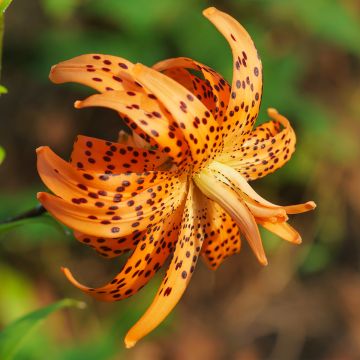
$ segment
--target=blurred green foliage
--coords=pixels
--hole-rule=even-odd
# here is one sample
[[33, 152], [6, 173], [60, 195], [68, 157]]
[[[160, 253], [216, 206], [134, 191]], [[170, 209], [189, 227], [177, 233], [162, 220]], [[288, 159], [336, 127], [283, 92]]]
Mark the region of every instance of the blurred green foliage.
[[[295, 126], [298, 139], [297, 151], [288, 165], [274, 174], [254, 184], [255, 188], [267, 198], [285, 203], [293, 203], [314, 198], [318, 205], [317, 211], [295, 222], [303, 234], [304, 244], [296, 248], [295, 269], [303, 276], [316, 276], [337, 266], [339, 251], [344, 245], [346, 239], [354, 236], [349, 227], [347, 213], [351, 200], [345, 189], [359, 155], [358, 129], [360, 114], [358, 83], [360, 48], [360, 8], [356, 0], [314, 0], [310, 3], [300, 0], [228, 0], [220, 1], [190, 0], [135, 0], [129, 1], [107, 0], [38, 0], [33, 11], [37, 17], [29, 18], [26, 13], [28, 5], [20, 0], [9, 9], [9, 17], [13, 17], [11, 31], [22, 32], [8, 48], [14, 46], [13, 57], [4, 61], [15, 67], [14, 73], [20, 69], [42, 89], [39, 98], [45, 97], [50, 88], [47, 78], [50, 67], [57, 62], [85, 53], [107, 53], [150, 65], [167, 57], [188, 56], [209, 65], [231, 80], [232, 62], [228, 46], [216, 29], [202, 17], [201, 10], [212, 4], [232, 14], [247, 28], [254, 40], [263, 61], [264, 73], [264, 92], [259, 122], [267, 121], [266, 108], [274, 107], [287, 116]], [[79, 292], [66, 285], [57, 268], [65, 261], [75, 263], [79, 259], [79, 272], [87, 273], [94, 263], [86, 259], [96, 255], [48, 223], [55, 221], [45, 216], [41, 218], [19, 223], [0, 225], [0, 250], [11, 260], [0, 259], [0, 273], [4, 291], [0, 295], [0, 325], [5, 326], [40, 304], [39, 293], [59, 299], [70, 293], [80, 298]], [[112, 359], [122, 353], [121, 337], [145, 309], [156, 289], [156, 280], [136, 298], [116, 304], [112, 304], [101, 310], [90, 299], [86, 316], [75, 314], [80, 317], [69, 326], [58, 320], [54, 326], [57, 331], [39, 330], [18, 354], [17, 359], [57, 359], [61, 360], [90, 359]], [[35, 194], [40, 188], [39, 182], [34, 182], [9, 192], [4, 188], [0, 197], [0, 219], [5, 219], [36, 206]], [[270, 259], [284, 245], [279, 239], [264, 231], [263, 237]], [[88, 89], [67, 85], [65, 90], [54, 90], [73, 99], [88, 93]], [[160, 339], [172, 333], [172, 317], [152, 335], [151, 339]], [[8, 151], [8, 160], [16, 161], [20, 155]], [[16, 18], [29, 19], [29, 23], [24, 28]], [[38, 264], [31, 262], [28, 255], [37, 256]], [[51, 115], [55, 115], [62, 105], [58, 102]], [[0, 10], [11, 2], [1, 1]], [[71, 334], [61, 338], [56, 332]], [[22, 96], [22, 89], [18, 88], [17, 98]], [[40, 278], [45, 283], [40, 286], [36, 280]], [[58, 344], [63, 341], [65, 345], [59, 348]], [[0, 163], [3, 156], [0, 147]], [[15, 100], [9, 107], [14, 108]]]
[[11, 3], [13, 1], [11, 0], [0, 0], [0, 13], [4, 13], [5, 11]]
[[[4, 30], [4, 15], [5, 11], [8, 7], [11, 4], [12, 0], [0, 0], [0, 79], [1, 77], [1, 69], [2, 57], [2, 53]], [[7, 89], [4, 86], [0, 84], [0, 95], [5, 94], [7, 93]], [[0, 152], [0, 159], [1, 157], [1, 150]]]
[[84, 308], [85, 304], [71, 299], [65, 299], [28, 314], [25, 316], [17, 320], [0, 332], [0, 358], [4, 360], [12, 360], [16, 354], [29, 337], [36, 329], [44, 319], [46, 319], [51, 313], [67, 307], [73, 307]]
[[0, 164], [4, 161], [5, 157], [5, 153], [6, 154], [4, 149], [0, 146]]

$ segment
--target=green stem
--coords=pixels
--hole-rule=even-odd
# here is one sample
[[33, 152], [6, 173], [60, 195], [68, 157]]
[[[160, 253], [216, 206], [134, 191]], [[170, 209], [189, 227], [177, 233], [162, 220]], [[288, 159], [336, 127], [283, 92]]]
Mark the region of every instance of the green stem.
[[47, 210], [41, 205], [39, 205], [34, 208], [16, 216], [12, 217], [0, 222], [0, 224], [5, 224], [13, 222], [31, 218], [37, 217], [47, 212]]

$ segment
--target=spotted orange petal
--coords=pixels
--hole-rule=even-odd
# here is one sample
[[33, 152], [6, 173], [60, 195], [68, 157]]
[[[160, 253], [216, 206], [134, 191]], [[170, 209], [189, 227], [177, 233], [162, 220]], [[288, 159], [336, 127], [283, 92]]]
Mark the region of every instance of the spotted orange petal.
[[93, 95], [82, 101], [76, 102], [76, 108], [82, 108], [92, 106], [99, 106], [109, 108], [117, 111], [127, 117], [131, 128], [135, 131], [140, 128], [144, 133], [158, 145], [164, 154], [172, 158], [172, 161], [178, 165], [183, 162], [183, 158], [187, 153], [187, 146], [183, 138], [183, 134], [171, 118], [170, 114], [165, 113], [161, 106], [155, 98], [149, 98], [148, 95], [132, 91], [125, 92], [119, 91], [115, 91], [102, 94]]
[[182, 212], [182, 206], [175, 211], [174, 215], [164, 219], [159, 223], [149, 228], [144, 234], [140, 240], [135, 250], [129, 258], [118, 275], [109, 283], [104, 286], [97, 288], [90, 288], [79, 283], [73, 276], [69, 269], [63, 268], [64, 273], [72, 284], [84, 292], [92, 296], [98, 300], [107, 301], [117, 301], [128, 297], [139, 291], [155, 274], [161, 267], [168, 257], [172, 250], [176, 241], [180, 225]]
[[170, 182], [165, 188], [158, 188], [168, 194], [170, 183], [175, 186], [178, 185], [179, 176], [183, 179], [187, 174], [180, 171], [175, 172], [163, 171], [146, 171], [142, 173], [129, 172], [118, 174], [109, 174], [99, 171], [87, 171], [77, 168], [60, 158], [49, 147], [41, 147], [37, 149], [38, 161], [38, 170], [42, 179], [49, 188], [64, 199], [71, 201], [75, 204], [79, 202], [71, 200], [77, 195], [83, 195], [88, 201], [80, 201], [80, 203], [85, 205], [102, 198], [106, 203], [110, 201], [119, 202], [123, 199], [127, 199], [155, 185], [159, 185], [163, 182]]
[[206, 215], [198, 206], [198, 191], [194, 185], [190, 183], [189, 191], [187, 197], [178, 240], [172, 260], [165, 277], [152, 303], [145, 313], [129, 331], [126, 336], [125, 343], [128, 348], [134, 346], [137, 341], [146, 335], [159, 325], [167, 316], [175, 306], [183, 294], [189, 283], [196, 265], [204, 238], [206, 225], [204, 222]]
[[198, 98], [200, 100], [204, 102], [204, 100], [212, 105], [210, 109], [212, 112], [214, 117], [216, 118], [220, 117], [221, 121], [226, 108], [226, 104], [229, 102], [230, 89], [229, 85], [223, 78], [223, 77], [214, 70], [209, 67], [189, 58], [181, 57], [179, 58], [175, 58], [162, 61], [153, 66], [156, 70], [161, 71], [172, 69], [181, 68], [190, 69], [200, 71], [203, 75], [206, 81], [197, 81], [196, 77], [193, 78], [192, 87], [197, 90], [195, 94]]
[[227, 108], [227, 115], [223, 120], [223, 124], [225, 132], [226, 140], [224, 140], [226, 150], [228, 146], [231, 148], [233, 142], [238, 142], [240, 137], [244, 135], [249, 134], [258, 115], [261, 100], [262, 90], [262, 65], [254, 44], [250, 36], [244, 28], [233, 18], [227, 14], [212, 7], [205, 10], [203, 13], [216, 27], [228, 41], [232, 50], [233, 58], [233, 75], [231, 89], [231, 93]]
[[130, 234], [136, 230], [142, 230], [151, 224], [159, 222], [163, 216], [168, 216], [180, 205], [186, 189], [186, 173], [178, 176], [174, 173], [166, 172], [127, 173], [119, 175], [112, 175], [84, 172], [75, 168], [58, 157], [49, 148], [41, 148], [38, 152], [38, 171], [43, 181], [58, 197], [44, 193], [39, 193], [39, 200], [52, 215], [69, 227], [80, 232], [99, 237], [113, 238]]
[[204, 243], [201, 251], [203, 259], [210, 269], [216, 270], [227, 257], [236, 253], [240, 252], [241, 245], [240, 232], [238, 226], [234, 221], [218, 204], [211, 200], [205, 197], [202, 201], [203, 206], [207, 214], [207, 226]]
[[147, 142], [135, 132], [131, 132], [131, 134], [123, 130], [120, 130], [118, 134], [118, 143], [119, 143], [137, 148], [146, 149], [150, 149], [152, 145]]
[[181, 130], [190, 150], [191, 157], [190, 161], [194, 171], [202, 167], [215, 156], [222, 146], [221, 132], [217, 122], [204, 104], [185, 88], [169, 77], [155, 70], [138, 63], [133, 69], [133, 77], [149, 91], [154, 94], [165, 107], [172, 115], [177, 125]]
[[111, 258], [116, 257], [125, 253], [135, 248], [138, 243], [143, 237], [146, 233], [143, 231], [137, 231], [125, 237], [111, 238], [96, 237], [86, 234], [75, 231], [74, 234], [75, 238], [82, 243], [89, 246], [95, 250], [101, 255], [107, 258]]
[[71, 157], [71, 163], [81, 169], [98, 172], [102, 172], [110, 174], [114, 173], [133, 172], [143, 172], [157, 169], [167, 161], [168, 156], [158, 151], [141, 148], [107, 141], [90, 137], [79, 135], [75, 143]]
[[219, 204], [232, 218], [237, 224], [244, 235], [257, 258], [260, 263], [267, 266], [267, 261], [257, 225], [254, 217], [242, 199], [232, 187], [222, 181], [222, 179], [217, 178], [216, 174], [209, 169], [204, 169], [194, 177], [194, 181], [202, 192], [208, 197]]
[[[191, 73], [186, 69], [177, 67], [173, 67], [163, 71], [164, 74], [173, 79], [183, 86], [187, 89], [203, 103], [210, 112], [214, 115], [216, 111], [216, 103], [215, 103], [211, 87], [207, 81]], [[222, 109], [219, 111], [223, 114], [223, 113]]]
[[59, 84], [59, 83], [74, 82], [79, 83], [91, 87], [100, 92], [115, 90], [135, 90], [140, 91], [141, 86], [135, 84], [129, 72], [133, 65], [132, 63], [125, 59], [115, 56], [99, 54], [88, 54], [86, 55], [82, 55], [60, 63], [52, 67], [49, 77], [52, 82]]
[[239, 171], [247, 180], [255, 180], [275, 171], [283, 166], [286, 162], [290, 160], [291, 156], [295, 150], [296, 139], [295, 134], [288, 120], [277, 112], [274, 108], [268, 110], [269, 115], [281, 124], [283, 128], [279, 130], [271, 136], [263, 136], [262, 131], [258, 131], [247, 139], [242, 145], [240, 149], [223, 155], [222, 160]]

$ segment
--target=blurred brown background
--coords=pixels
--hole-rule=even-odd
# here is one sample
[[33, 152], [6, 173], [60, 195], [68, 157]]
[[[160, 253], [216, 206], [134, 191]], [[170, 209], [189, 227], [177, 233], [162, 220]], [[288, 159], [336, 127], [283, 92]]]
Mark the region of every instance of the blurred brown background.
[[303, 244], [297, 247], [283, 242], [267, 233], [263, 235], [270, 266], [261, 269], [245, 243], [241, 253], [230, 258], [214, 273], [200, 263], [184, 297], [166, 323], [131, 350], [125, 351], [121, 340], [124, 334], [146, 308], [155, 292], [160, 276], [133, 298], [113, 304], [97, 303], [72, 287], [59, 271], [60, 266], [68, 265], [81, 281], [90, 285], [99, 285], [110, 279], [120, 267], [119, 260], [105, 260], [48, 224], [32, 224], [0, 235], [0, 327], [33, 309], [65, 297], [82, 299], [88, 303], [88, 309], [64, 311], [53, 316], [33, 335], [16, 358], [21, 359], [182, 359], [291, 360], [302, 359], [351, 360], [360, 358], [360, 218], [360, 156], [359, 146], [360, 124], [360, 3], [356, 0], [265, 0], [200, 1], [148, 0], [119, 1], [115, 0], [15, 0], [7, 11], [2, 80], [10, 92], [0, 98], [0, 143], [8, 154], [0, 169], [0, 216], [6, 218], [36, 205], [36, 192], [43, 189], [35, 168], [35, 147], [48, 145], [61, 156], [68, 158], [75, 135], [82, 134], [113, 140], [122, 124], [113, 112], [102, 109], [74, 110], [73, 102], [91, 93], [90, 89], [72, 85], [52, 85], [47, 78], [51, 65], [82, 53], [108, 53], [150, 65], [169, 56], [189, 56], [213, 67], [231, 79], [231, 55], [226, 42], [201, 14], [201, 10], [212, 4], [238, 19], [253, 36], [264, 64], [264, 95], [259, 122], [266, 121], [265, 109], [270, 106], [278, 109], [292, 121], [297, 133], [297, 150], [292, 160], [278, 172], [252, 184], [261, 196], [284, 205], [313, 199], [319, 205], [315, 212], [297, 216], [291, 223], [302, 233]]

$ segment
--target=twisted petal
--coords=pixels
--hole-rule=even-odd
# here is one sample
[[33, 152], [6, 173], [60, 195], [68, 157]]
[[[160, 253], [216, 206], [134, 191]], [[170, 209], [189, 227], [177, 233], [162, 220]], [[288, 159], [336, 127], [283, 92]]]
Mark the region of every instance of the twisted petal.
[[69, 82], [76, 82], [91, 87], [100, 92], [115, 90], [131, 90], [136, 89], [138, 92], [141, 87], [132, 80], [130, 73], [133, 64], [127, 60], [119, 57], [109, 55], [97, 54], [88, 54], [86, 55], [82, 55], [60, 63], [52, 67], [49, 77], [52, 82], [59, 84]]
[[71, 163], [80, 169], [91, 171], [109, 173], [121, 173], [130, 171], [135, 172], [143, 172], [157, 169], [167, 161], [168, 157], [159, 151], [154, 151], [123, 144], [115, 143], [94, 138], [80, 135], [74, 144], [73, 151], [71, 155]]
[[232, 50], [233, 58], [233, 75], [231, 89], [231, 93], [227, 108], [227, 115], [223, 120], [223, 124], [225, 132], [225, 149], [230, 148], [235, 141], [239, 142], [239, 137], [249, 134], [258, 115], [261, 100], [262, 90], [262, 66], [255, 46], [250, 36], [247, 32], [237, 21], [227, 14], [220, 11], [212, 7], [207, 9], [202, 13], [210, 20], [228, 41]]
[[262, 219], [267, 222], [276, 223], [282, 222], [287, 220], [287, 214], [297, 214], [313, 210], [316, 206], [312, 200], [305, 203], [296, 205], [284, 206], [275, 205], [258, 195], [247, 182], [245, 178], [235, 169], [228, 165], [214, 161], [208, 168], [213, 171], [217, 177], [227, 184], [242, 197], [244, 201], [250, 210], [257, 219]]
[[189, 192], [186, 200], [185, 207], [178, 239], [173, 257], [164, 279], [158, 291], [154, 300], [146, 312], [134, 326], [128, 332], [125, 339], [125, 343], [128, 348], [134, 346], [137, 341], [146, 335], [161, 323], [167, 316], [175, 306], [181, 297], [190, 281], [193, 272], [200, 252], [204, 237], [206, 224], [204, 221], [206, 215], [198, 206], [199, 197], [198, 190], [190, 182]]
[[[280, 129], [280, 126], [274, 126], [274, 121], [262, 126], [259, 130], [255, 130], [249, 138], [243, 143], [239, 149], [223, 155], [222, 160], [236, 169], [248, 180], [255, 180], [275, 171], [283, 166], [286, 162], [290, 160], [291, 156], [295, 150], [296, 139], [295, 134], [288, 120], [277, 112], [275, 109], [268, 109], [269, 116], [276, 120], [284, 128]], [[271, 128], [271, 133], [264, 134], [263, 128]]]
[[170, 172], [127, 173], [115, 176], [92, 172], [84, 172], [75, 168], [55, 155], [49, 148], [42, 147], [38, 151], [38, 171], [43, 181], [57, 196], [44, 193], [39, 193], [39, 200], [49, 212], [61, 222], [73, 229], [86, 234], [103, 238], [113, 238], [125, 236], [132, 233], [136, 230], [140, 231], [151, 225], [160, 221], [163, 216], [169, 216], [180, 204], [184, 195], [186, 186], [186, 174], [177, 175]]
[[211, 270], [216, 270], [227, 257], [236, 253], [240, 252], [241, 246], [240, 231], [236, 223], [217, 203], [209, 199], [204, 196], [202, 202], [204, 208], [207, 214], [207, 228], [205, 236], [205, 241], [202, 248], [202, 255], [205, 262]]
[[149, 91], [154, 94], [172, 115], [177, 125], [181, 130], [190, 150], [191, 160], [187, 162], [190, 162], [194, 172], [202, 167], [215, 156], [222, 146], [221, 132], [217, 122], [212, 115], [200, 100], [199, 100], [185, 88], [175, 81], [167, 76], [153, 69], [137, 64], [133, 69], [133, 77]]
[[[203, 103], [210, 112], [214, 115], [216, 111], [216, 106], [213, 95], [211, 87], [207, 81], [189, 72], [187, 69], [178, 67], [173, 67], [162, 71], [164, 74], [173, 79], [183, 86], [187, 89]], [[221, 109], [222, 114], [225, 113]]]
[[286, 222], [274, 223], [269, 222], [262, 220], [257, 220], [258, 223], [266, 229], [283, 239], [292, 243], [296, 244], [300, 244], [302, 241], [300, 234], [292, 227]]
[[194, 181], [203, 193], [212, 200], [218, 203], [232, 218], [237, 224], [244, 235], [257, 258], [260, 263], [267, 266], [267, 261], [257, 225], [254, 217], [242, 199], [232, 187], [225, 183], [220, 179], [217, 178], [215, 174], [208, 169], [204, 169], [194, 177]]
[[199, 71], [203, 74], [205, 81], [201, 80], [194, 76], [191, 76], [193, 92], [190, 87], [186, 87], [191, 91], [205, 104], [204, 100], [211, 105], [208, 108], [216, 119], [220, 115], [221, 120], [226, 109], [225, 108], [229, 100], [230, 88], [227, 82], [215, 71], [209, 67], [189, 58], [182, 57], [180, 58], [175, 58], [162, 61], [154, 65], [154, 69], [161, 71], [172, 69], [190, 69]]
[[82, 243], [89, 246], [94, 249], [102, 256], [107, 258], [111, 258], [116, 257], [134, 249], [138, 243], [140, 239], [144, 237], [146, 231], [136, 231], [129, 235], [124, 237], [112, 238], [95, 237], [87, 234], [85, 234], [75, 231], [74, 234], [75, 238]]
[[73, 276], [69, 269], [63, 268], [64, 273], [70, 282], [84, 292], [101, 301], [117, 301], [128, 297], [139, 291], [154, 275], [161, 267], [171, 252], [176, 241], [180, 225], [182, 212], [183, 207], [179, 207], [172, 216], [166, 218], [146, 231], [140, 240], [134, 252], [129, 258], [118, 275], [109, 283], [99, 288], [90, 288], [79, 283]]
[[171, 157], [173, 161], [179, 165], [183, 161], [183, 157], [187, 155], [188, 150], [181, 131], [172, 120], [171, 115], [164, 110], [156, 99], [140, 92], [130, 91], [113, 91], [95, 95], [89, 97], [83, 101], [76, 102], [76, 107], [81, 108], [93, 106], [99, 106], [109, 108], [117, 111], [121, 114], [125, 116], [132, 130], [137, 131], [140, 129], [141, 133], [146, 133], [146, 140], [159, 145], [164, 155]]

